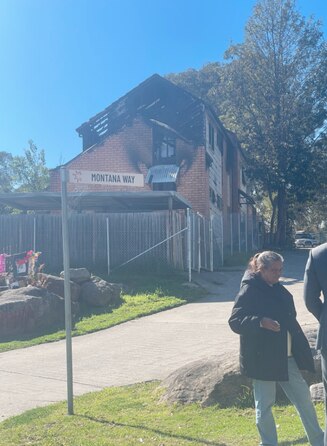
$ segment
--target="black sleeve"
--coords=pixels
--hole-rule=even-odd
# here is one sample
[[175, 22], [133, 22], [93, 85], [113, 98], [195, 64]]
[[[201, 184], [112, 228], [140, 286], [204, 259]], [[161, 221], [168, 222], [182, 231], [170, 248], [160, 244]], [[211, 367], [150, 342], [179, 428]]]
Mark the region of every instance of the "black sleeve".
[[237, 297], [233, 308], [232, 313], [228, 321], [230, 327], [235, 333], [240, 334], [251, 334], [259, 333], [261, 329], [260, 322], [263, 316], [255, 314], [253, 310], [253, 296], [249, 288], [240, 291]]

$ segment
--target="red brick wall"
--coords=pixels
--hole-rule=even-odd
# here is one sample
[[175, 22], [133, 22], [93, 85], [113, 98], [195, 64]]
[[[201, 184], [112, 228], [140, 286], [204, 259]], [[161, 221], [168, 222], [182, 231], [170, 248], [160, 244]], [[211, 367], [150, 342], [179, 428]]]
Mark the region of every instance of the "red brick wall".
[[177, 192], [186, 198], [192, 206], [193, 210], [209, 218], [209, 189], [208, 170], [206, 169], [205, 148], [202, 146], [194, 148], [190, 146], [190, 150], [193, 150], [193, 160], [192, 164], [186, 167], [182, 166], [180, 170], [179, 179], [177, 186]]
[[[141, 119], [134, 119], [132, 126], [126, 126], [119, 132], [110, 136], [102, 143], [84, 152], [66, 164], [68, 169], [134, 173], [142, 173], [145, 177], [149, 167], [153, 165], [152, 155], [153, 145], [152, 128]], [[208, 172], [206, 168], [205, 153], [205, 147], [195, 147], [181, 139], [176, 140], [176, 152], [177, 164], [181, 165], [177, 185], [177, 192], [189, 201], [194, 211], [199, 212], [205, 216], [209, 216], [209, 197]], [[144, 188], [123, 186], [75, 184], [68, 184], [68, 191], [72, 192], [85, 191], [149, 191], [153, 189], [145, 183]], [[60, 192], [60, 170], [51, 171], [50, 190], [54, 192]]]
[[[152, 166], [152, 128], [140, 119], [134, 119], [132, 126], [126, 126], [119, 132], [110, 136], [101, 143], [90, 149], [82, 153], [66, 164], [67, 169], [72, 169], [102, 171], [132, 173], [141, 173], [146, 176], [148, 166]], [[145, 184], [143, 188], [137, 187], [104, 185], [96, 184], [68, 184], [68, 191], [72, 192], [77, 191], [147, 191], [152, 190]], [[50, 191], [60, 191], [60, 173], [58, 169], [51, 172], [50, 185]]]

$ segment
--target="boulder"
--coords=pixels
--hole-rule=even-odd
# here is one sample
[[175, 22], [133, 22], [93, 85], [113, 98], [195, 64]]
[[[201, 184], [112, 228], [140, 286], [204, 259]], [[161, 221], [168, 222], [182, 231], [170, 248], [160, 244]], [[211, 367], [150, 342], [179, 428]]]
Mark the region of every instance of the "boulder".
[[324, 402], [325, 400], [324, 388], [323, 383], [317, 383], [310, 386], [310, 391], [311, 397], [314, 402]]
[[[38, 273], [37, 278], [43, 288], [47, 289], [50, 292], [58, 295], [64, 298], [65, 294], [64, 293], [64, 279], [60, 277], [43, 273]], [[81, 290], [80, 285], [70, 280], [71, 300], [74, 301], [78, 301], [80, 297], [80, 292]]]
[[5, 338], [14, 335], [19, 335], [31, 333], [43, 329], [59, 326], [64, 326], [64, 299], [56, 294], [51, 293], [45, 289], [29, 286], [28, 287], [3, 291], [0, 295], [0, 336]]
[[[80, 284], [82, 283], [90, 280], [91, 276], [90, 272], [85, 268], [70, 268], [70, 280], [76, 283]], [[60, 278], [64, 278], [64, 272], [63, 270], [60, 274]]]
[[87, 304], [92, 306], [99, 307], [104, 307], [110, 305], [117, 305], [121, 303], [121, 287], [116, 284], [107, 282], [99, 277], [92, 276], [90, 281], [86, 282], [81, 285], [81, 295], [80, 299]]
[[162, 400], [172, 403], [190, 403], [197, 402], [204, 406], [213, 405], [218, 403], [222, 407], [226, 407], [233, 405], [242, 404], [242, 401], [248, 392], [252, 403], [251, 386], [251, 381], [240, 374], [238, 362], [238, 352], [228, 352], [224, 354], [192, 362], [180, 368], [171, 374], [163, 381], [161, 385], [165, 390]]
[[[178, 369], [169, 375], [161, 384], [164, 389], [162, 400], [172, 403], [190, 403], [197, 402], [204, 406], [218, 404], [222, 407], [227, 407], [232, 405], [249, 406], [253, 404], [252, 387], [251, 380], [241, 375], [239, 369], [239, 364], [238, 351], [231, 351], [220, 355], [192, 362]], [[302, 372], [305, 379], [309, 386], [314, 383], [319, 383], [321, 380], [321, 371], [320, 358], [314, 349], [316, 369], [316, 373]], [[277, 385], [276, 400], [284, 403], [287, 399], [281, 387]]]

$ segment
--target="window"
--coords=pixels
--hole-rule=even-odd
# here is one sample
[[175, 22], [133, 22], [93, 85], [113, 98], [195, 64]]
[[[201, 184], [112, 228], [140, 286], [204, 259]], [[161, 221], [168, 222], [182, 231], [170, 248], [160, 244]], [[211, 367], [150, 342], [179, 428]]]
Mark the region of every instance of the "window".
[[223, 202], [221, 197], [219, 197], [221, 196], [217, 194], [216, 199], [217, 206], [219, 210], [222, 210], [223, 208]]
[[161, 143], [160, 148], [160, 157], [161, 159], [166, 158], [171, 158], [175, 156], [175, 139], [164, 136]]
[[176, 139], [172, 136], [163, 132], [157, 131], [155, 136], [154, 143], [154, 154], [156, 162], [165, 163], [174, 163], [176, 156]]
[[209, 191], [210, 199], [211, 203], [215, 204], [216, 202], [216, 195], [214, 191], [211, 187], [209, 187]]
[[215, 144], [214, 137], [214, 128], [210, 122], [209, 124], [209, 146], [213, 151], [214, 149]]

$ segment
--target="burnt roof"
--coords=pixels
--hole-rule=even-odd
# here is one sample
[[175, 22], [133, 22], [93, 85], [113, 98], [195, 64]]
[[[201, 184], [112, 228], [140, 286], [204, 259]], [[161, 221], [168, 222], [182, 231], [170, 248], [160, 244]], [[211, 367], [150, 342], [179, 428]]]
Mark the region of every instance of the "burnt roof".
[[140, 115], [148, 119], [153, 119], [164, 123], [171, 127], [187, 139], [199, 145], [204, 143], [204, 112], [205, 105], [203, 101], [182, 88], [157, 74], [154, 74], [125, 95], [120, 98], [105, 109], [80, 126], [76, 130], [83, 139], [83, 151], [95, 144], [99, 143], [111, 134], [117, 131], [125, 125], [131, 123], [136, 116]]

